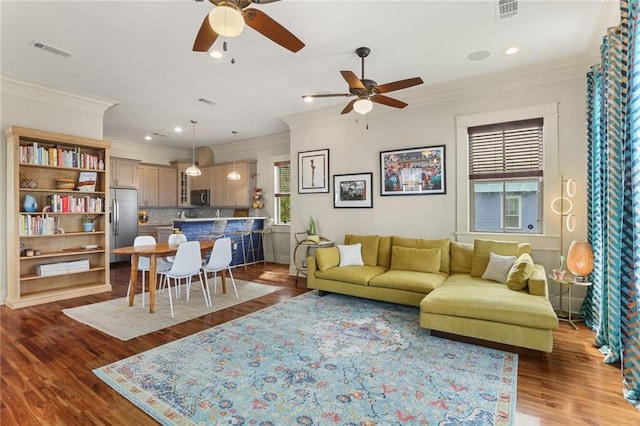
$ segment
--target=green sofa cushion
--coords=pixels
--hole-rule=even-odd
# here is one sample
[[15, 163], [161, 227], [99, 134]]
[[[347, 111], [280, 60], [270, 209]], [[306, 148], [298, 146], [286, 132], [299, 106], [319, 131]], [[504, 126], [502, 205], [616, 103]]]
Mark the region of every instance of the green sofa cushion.
[[381, 236], [379, 241], [378, 250], [378, 263], [376, 264], [389, 268], [391, 263], [391, 250], [392, 246], [391, 244], [392, 240], [392, 236]]
[[397, 270], [390, 270], [372, 279], [369, 283], [369, 287], [377, 287], [404, 290], [427, 294], [444, 283], [448, 276], [447, 274], [441, 272], [433, 273], [428, 273], [411, 271]]
[[435, 240], [421, 239], [417, 239], [393, 236], [392, 239], [392, 246], [397, 246], [414, 248], [425, 249], [441, 249], [441, 257], [440, 270], [441, 272], [450, 273], [450, 244], [451, 242], [449, 238]]
[[549, 301], [544, 297], [530, 295], [524, 291], [512, 291], [503, 284], [488, 281], [465, 274], [456, 274], [449, 277], [446, 283], [427, 295], [420, 304], [421, 312], [477, 319], [543, 329], [555, 329], [558, 325], [558, 319]]
[[371, 279], [385, 272], [387, 268], [380, 266], [369, 266], [366, 265], [362, 266], [348, 266], [328, 269], [327, 271], [316, 271], [315, 277], [318, 278], [361, 285], [367, 285]]
[[370, 266], [376, 266], [378, 263], [378, 248], [380, 237], [377, 235], [362, 235], [346, 234], [344, 242], [345, 245], [353, 245], [359, 243], [361, 244], [361, 251], [364, 264]]
[[441, 257], [441, 253], [440, 249], [421, 249], [397, 246], [393, 246], [392, 250], [391, 269], [394, 270], [401, 270], [432, 273], [437, 273], [440, 269]]
[[499, 255], [506, 256], [519, 256], [519, 244], [516, 242], [488, 240], [476, 239], [474, 242], [474, 252], [472, 260], [470, 275], [474, 277], [481, 277], [485, 271], [489, 262], [489, 253], [492, 252]]
[[467, 243], [452, 241], [450, 249], [451, 251], [451, 273], [463, 273], [467, 274], [470, 273], [474, 248], [473, 243]]
[[532, 258], [528, 253], [523, 253], [518, 258], [509, 272], [507, 279], [507, 284], [510, 289], [516, 291], [526, 289], [528, 284], [527, 281], [533, 273], [534, 265]]
[[315, 252], [315, 256], [317, 265], [319, 271], [325, 271], [331, 268], [339, 265], [340, 258], [339, 251], [337, 247], [329, 247], [325, 248], [318, 248]]

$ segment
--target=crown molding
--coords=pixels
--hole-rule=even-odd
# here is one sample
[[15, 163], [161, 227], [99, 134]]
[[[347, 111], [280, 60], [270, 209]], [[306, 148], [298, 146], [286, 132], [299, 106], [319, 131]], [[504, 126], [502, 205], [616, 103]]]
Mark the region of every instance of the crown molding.
[[0, 73], [0, 89], [2, 93], [21, 97], [47, 103], [71, 108], [98, 114], [103, 114], [108, 109], [118, 104], [118, 101], [91, 95], [39, 82], [26, 79], [13, 75]]

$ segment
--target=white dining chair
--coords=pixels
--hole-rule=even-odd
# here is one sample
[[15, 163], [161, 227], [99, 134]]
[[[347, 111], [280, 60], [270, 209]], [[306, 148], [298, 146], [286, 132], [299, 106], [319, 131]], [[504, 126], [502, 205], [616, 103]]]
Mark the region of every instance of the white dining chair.
[[[137, 270], [142, 272], [142, 306], [145, 307], [145, 275], [150, 269], [150, 258], [147, 256], [139, 256], [138, 266]], [[156, 239], [152, 236], [137, 236], [134, 240], [133, 246], [156, 245]], [[159, 276], [164, 271], [169, 270], [172, 264], [161, 258], [157, 258], [156, 263], [156, 271]], [[129, 284], [127, 292], [127, 297], [129, 297], [131, 290], [131, 280], [129, 280]]]
[[208, 273], [212, 271], [214, 280], [213, 285], [215, 294], [217, 291], [217, 272], [227, 270], [237, 299], [239, 297], [237, 289], [230, 265], [232, 260], [231, 238], [222, 238], [217, 240], [216, 240], [207, 264], [202, 267], [204, 274], [206, 291], [211, 302], [211, 297], [209, 292]]
[[174, 261], [170, 269], [162, 273], [169, 295], [169, 299], [172, 319], [174, 315], [173, 305], [171, 292], [171, 280], [173, 279], [176, 290], [177, 299], [180, 297], [180, 281], [184, 279], [186, 283], [186, 298], [188, 303], [191, 287], [192, 277], [198, 275], [202, 289], [206, 307], [211, 307], [211, 304], [208, 292], [205, 287], [205, 281], [203, 280], [201, 267], [202, 267], [200, 244], [198, 241], [188, 241], [182, 243], [178, 246]]

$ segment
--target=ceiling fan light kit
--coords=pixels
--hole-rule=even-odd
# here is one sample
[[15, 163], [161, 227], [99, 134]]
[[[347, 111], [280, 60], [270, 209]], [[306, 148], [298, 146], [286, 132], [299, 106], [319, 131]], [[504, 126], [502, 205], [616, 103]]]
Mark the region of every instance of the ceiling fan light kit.
[[353, 105], [353, 107], [354, 111], [358, 113], [363, 115], [369, 113], [373, 108], [373, 102], [367, 98], [359, 98]]
[[235, 37], [241, 34], [245, 25], [244, 17], [240, 11], [232, 6], [228, 6], [226, 2], [213, 9], [209, 14], [209, 22], [213, 30], [219, 35], [226, 37]]

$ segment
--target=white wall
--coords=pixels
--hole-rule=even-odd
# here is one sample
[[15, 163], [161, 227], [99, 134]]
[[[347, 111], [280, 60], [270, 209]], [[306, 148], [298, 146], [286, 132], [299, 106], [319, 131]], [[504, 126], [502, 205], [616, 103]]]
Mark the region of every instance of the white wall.
[[[535, 104], [557, 102], [559, 114], [559, 152], [544, 152], [548, 156], [558, 157], [557, 170], [545, 170], [545, 185], [551, 185], [552, 192], [557, 186], [560, 173], [577, 180], [579, 191], [573, 201], [578, 223], [575, 233], [565, 236], [566, 248], [573, 239], [586, 239], [586, 197], [585, 192], [586, 170], [585, 119], [586, 98], [585, 77], [587, 67], [583, 64], [569, 62], [553, 67], [545, 74], [535, 70], [480, 78], [440, 87], [428, 88], [412, 101], [400, 92], [397, 96], [411, 105], [402, 110], [376, 105], [368, 120], [369, 130], [361, 116], [357, 123], [355, 112], [341, 117], [339, 107], [315, 113], [285, 118], [291, 129], [292, 176], [297, 176], [297, 152], [328, 148], [330, 152], [330, 194], [299, 194], [292, 188], [292, 232], [303, 231], [307, 227], [309, 215], [317, 220], [320, 235], [341, 243], [345, 233], [392, 235], [427, 238], [456, 238], [456, 185], [457, 181], [456, 156], [456, 117], [491, 111], [507, 110]], [[446, 195], [380, 196], [380, 151], [445, 144], [446, 148]], [[373, 209], [333, 209], [333, 174], [373, 172]], [[545, 229], [545, 236], [533, 244], [534, 260], [544, 264], [548, 271], [557, 266], [558, 224], [551, 216]], [[574, 303], [579, 306], [581, 295], [576, 295]], [[558, 290], [551, 285], [552, 294]]]
[[[0, 126], [4, 133], [11, 125], [98, 139], [103, 137], [103, 112], [114, 103], [113, 101], [38, 83], [2, 74], [0, 78]], [[0, 304], [4, 304], [7, 287], [7, 233], [16, 231], [9, 225], [0, 232]], [[3, 136], [0, 148], [0, 198], [13, 201], [13, 197], [7, 197], [6, 141]], [[0, 208], [0, 223], [7, 224], [7, 209], [14, 207], [5, 201]]]

